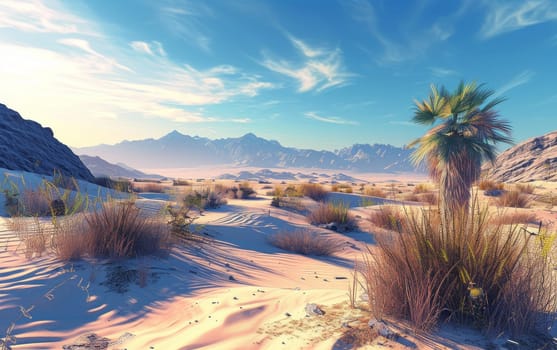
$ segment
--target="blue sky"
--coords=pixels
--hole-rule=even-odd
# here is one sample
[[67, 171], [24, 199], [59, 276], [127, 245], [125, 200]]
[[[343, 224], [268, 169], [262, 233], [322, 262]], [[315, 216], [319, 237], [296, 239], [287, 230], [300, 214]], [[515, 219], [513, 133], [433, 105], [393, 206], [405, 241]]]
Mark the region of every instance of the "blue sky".
[[236, 137], [251, 132], [289, 146], [330, 150], [357, 143], [388, 143], [401, 146], [424, 133], [427, 128], [411, 123], [414, 99], [426, 98], [431, 82], [453, 88], [461, 80], [481, 82], [509, 100], [499, 106], [500, 115], [512, 122], [515, 141], [557, 130], [557, 0], [504, 1], [290, 0], [196, 0], [145, 0], [93, 1], [1, 0], [0, 7], [0, 101], [23, 115], [52, 128], [58, 139], [71, 146], [84, 146], [161, 136], [175, 129], [183, 133], [213, 138]]

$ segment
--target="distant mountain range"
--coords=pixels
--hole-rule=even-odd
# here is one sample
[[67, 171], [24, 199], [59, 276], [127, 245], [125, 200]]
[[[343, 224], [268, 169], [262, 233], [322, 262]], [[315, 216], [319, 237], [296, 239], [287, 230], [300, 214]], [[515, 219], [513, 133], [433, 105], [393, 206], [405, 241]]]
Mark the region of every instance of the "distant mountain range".
[[93, 156], [81, 155], [79, 157], [83, 163], [91, 172], [94, 176], [99, 177], [115, 177], [136, 178], [140, 178], [159, 179], [163, 177], [161, 175], [151, 174], [147, 174], [138, 170], [132, 168], [122, 163], [116, 164], [112, 164], [97, 156]]
[[112, 163], [124, 162], [132, 167], [141, 169], [164, 168], [187, 168], [211, 165], [224, 165], [275, 168], [304, 168], [342, 170], [350, 170], [364, 172], [413, 172], [417, 171], [411, 163], [409, 158], [412, 151], [390, 145], [376, 144], [356, 144], [333, 152], [329, 151], [291, 148], [282, 146], [279, 142], [272, 140], [267, 140], [250, 133], [238, 138], [229, 138], [212, 140], [204, 137], [190, 136], [174, 131], [158, 139], [149, 139], [133, 141], [126, 141], [113, 145], [102, 145], [80, 148], [74, 148], [75, 154], [94, 156], [98, 156]]

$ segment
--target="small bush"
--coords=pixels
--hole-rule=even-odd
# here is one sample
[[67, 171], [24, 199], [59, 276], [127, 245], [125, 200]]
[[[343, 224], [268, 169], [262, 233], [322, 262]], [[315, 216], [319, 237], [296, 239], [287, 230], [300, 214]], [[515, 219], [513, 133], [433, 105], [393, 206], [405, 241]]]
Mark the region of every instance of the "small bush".
[[525, 208], [529, 207], [532, 200], [530, 196], [526, 194], [516, 191], [507, 191], [509, 192], [504, 192], [501, 196], [496, 199], [496, 204], [503, 207]]
[[161, 221], [154, 219], [142, 214], [140, 209], [135, 206], [133, 202], [114, 202], [102, 203], [100, 208], [91, 213], [84, 214], [85, 226], [84, 242], [86, 240], [86, 251], [89, 256], [117, 258], [132, 257], [155, 254], [162, 250], [167, 242], [165, 232], [165, 228]]
[[392, 206], [382, 206], [379, 210], [375, 210], [370, 214], [369, 221], [374, 225], [381, 228], [393, 231], [402, 231], [403, 227], [403, 223], [405, 218], [404, 213], [398, 209]]
[[438, 196], [436, 193], [430, 192], [426, 192], [428, 193], [422, 193], [418, 195], [418, 201], [424, 203], [426, 203], [430, 205], [437, 205], [439, 201]]
[[299, 192], [303, 194], [303, 196], [309, 197], [310, 198], [316, 201], [323, 201], [327, 198], [328, 192], [324, 187], [319, 184], [307, 183], [303, 184], [301, 184], [300, 187]]
[[341, 249], [340, 245], [331, 239], [327, 238], [322, 234], [315, 233], [308, 230], [297, 230], [293, 231], [283, 231], [270, 236], [269, 241], [272, 245], [285, 250], [305, 255], [327, 256], [332, 255]]
[[523, 224], [538, 223], [539, 221], [535, 213], [519, 212], [510, 212], [508, 213], [502, 213], [494, 216], [491, 222], [496, 225], [510, 225]]
[[131, 192], [132, 190], [132, 184], [130, 180], [124, 179], [112, 179], [108, 177], [96, 177], [93, 182], [98, 185], [107, 188], [122, 192]]
[[188, 180], [180, 179], [174, 179], [173, 182], [173, 186], [190, 186], [191, 184]]
[[364, 194], [368, 196], [378, 197], [382, 198], [386, 198], [387, 196], [387, 194], [381, 189], [377, 187], [369, 187], [364, 190]]
[[535, 190], [535, 188], [533, 185], [529, 184], [516, 184], [515, 187], [516, 191], [520, 193], [527, 194], [533, 194]]
[[503, 191], [504, 189], [504, 184], [502, 183], [498, 183], [494, 181], [490, 180], [481, 180], [477, 185], [480, 190], [485, 191], [494, 191], [492, 190]]
[[355, 229], [357, 226], [355, 222], [355, 218], [349, 213], [349, 207], [342, 202], [334, 203], [328, 202], [330, 203], [321, 203], [313, 210], [309, 213], [308, 218], [311, 224], [316, 225], [321, 225], [336, 224], [336, 231], [349, 231]]
[[140, 181], [140, 182], [135, 181], [133, 184], [133, 191], [136, 192], [160, 193], [164, 193], [166, 188], [165, 186], [159, 183], [149, 182], [144, 182]]
[[420, 202], [420, 199], [418, 195], [414, 193], [407, 193], [403, 195], [402, 198], [405, 201], [416, 202]]
[[353, 190], [352, 185], [345, 183], [340, 183], [338, 184], [333, 184], [332, 187], [332, 192], [353, 193]]
[[248, 182], [244, 182], [237, 187], [239, 187], [237, 193], [237, 198], [242, 199], [248, 199], [253, 198], [255, 197], [257, 193], [256, 192], [251, 186]]
[[431, 191], [430, 187], [428, 184], [420, 183], [415, 186], [413, 192], [415, 194], [427, 193]]

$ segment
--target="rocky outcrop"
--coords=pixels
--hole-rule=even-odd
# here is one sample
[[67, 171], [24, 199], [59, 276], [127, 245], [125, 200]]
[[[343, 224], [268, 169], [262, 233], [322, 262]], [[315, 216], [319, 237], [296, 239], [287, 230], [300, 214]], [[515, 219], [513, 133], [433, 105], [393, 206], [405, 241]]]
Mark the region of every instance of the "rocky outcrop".
[[77, 156], [65, 145], [61, 143], [54, 137], [51, 128], [43, 127], [37, 122], [23, 119], [17, 112], [0, 103], [0, 167], [12, 170], [20, 170], [47, 175], [53, 175], [55, 171], [65, 175], [89, 181], [93, 180], [93, 176]]
[[495, 181], [504, 182], [523, 182], [539, 180], [550, 181], [557, 181], [557, 130], [539, 137], [532, 138], [510, 148], [499, 155], [494, 165], [486, 165], [484, 169], [487, 178]]

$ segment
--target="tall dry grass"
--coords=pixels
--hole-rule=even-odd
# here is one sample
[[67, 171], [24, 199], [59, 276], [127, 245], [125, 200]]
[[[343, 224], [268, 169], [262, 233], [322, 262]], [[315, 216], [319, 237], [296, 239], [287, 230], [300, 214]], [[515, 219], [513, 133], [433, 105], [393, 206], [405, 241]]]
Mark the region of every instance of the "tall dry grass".
[[321, 203], [315, 208], [309, 212], [308, 219], [312, 225], [320, 225], [335, 224], [336, 230], [341, 231], [350, 231], [357, 228], [355, 219], [349, 211], [349, 207], [345, 204], [341, 202], [329, 202], [327, 203]]
[[512, 334], [522, 334], [532, 332], [546, 332], [556, 310], [555, 277], [552, 271], [554, 264], [551, 252], [555, 236], [546, 230], [538, 236], [532, 236], [523, 232], [518, 225], [503, 225], [499, 223], [490, 223], [490, 217], [487, 209], [474, 204], [472, 213], [454, 213], [446, 225], [441, 225], [438, 215], [431, 211], [409, 212], [403, 229], [391, 235], [376, 236], [378, 250], [367, 254], [362, 272], [372, 311], [378, 317], [389, 315], [410, 321], [416, 329], [428, 331], [438, 325], [441, 319], [450, 318], [471, 324], [486, 331], [508, 331]]
[[295, 230], [293, 231], [282, 231], [274, 234], [269, 237], [269, 241], [272, 245], [285, 250], [305, 255], [325, 256], [329, 256], [340, 250], [341, 246], [336, 242], [329, 238], [328, 238], [321, 234], [307, 230]]
[[313, 183], [304, 183], [299, 186], [298, 192], [299, 192], [304, 196], [308, 197], [316, 201], [323, 201], [326, 199], [329, 192], [325, 189], [322, 185]]
[[383, 206], [378, 209], [371, 212], [369, 217], [369, 221], [375, 226], [385, 229], [393, 231], [402, 231], [403, 227], [403, 223], [406, 217], [403, 210], [393, 206]]
[[532, 199], [531, 195], [522, 192], [516, 191], [508, 191], [499, 196], [496, 200], [496, 205], [504, 207], [523, 208], [527, 208], [531, 206]]

